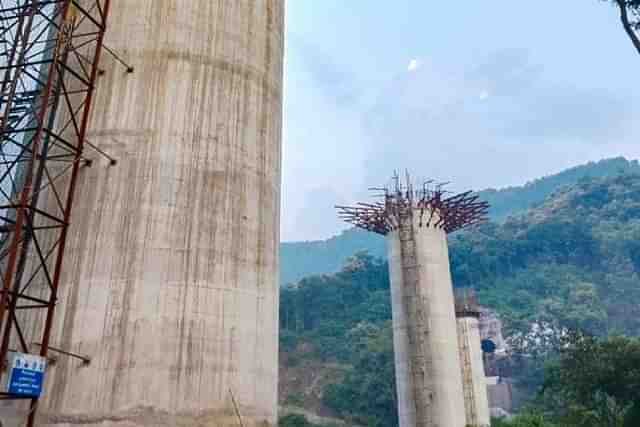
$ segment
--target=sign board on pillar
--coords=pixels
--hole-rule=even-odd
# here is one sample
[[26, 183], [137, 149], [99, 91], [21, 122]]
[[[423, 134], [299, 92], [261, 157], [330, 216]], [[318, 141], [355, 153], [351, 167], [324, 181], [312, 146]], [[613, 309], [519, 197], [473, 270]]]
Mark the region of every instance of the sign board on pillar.
[[18, 396], [33, 397], [40, 397], [42, 390], [45, 370], [46, 368], [46, 359], [35, 355], [20, 353], [13, 353], [10, 360], [6, 386], [6, 391], [10, 394]]
[[481, 342], [481, 346], [484, 353], [488, 353], [493, 354], [496, 350], [496, 345], [492, 340], [488, 339], [483, 339]]

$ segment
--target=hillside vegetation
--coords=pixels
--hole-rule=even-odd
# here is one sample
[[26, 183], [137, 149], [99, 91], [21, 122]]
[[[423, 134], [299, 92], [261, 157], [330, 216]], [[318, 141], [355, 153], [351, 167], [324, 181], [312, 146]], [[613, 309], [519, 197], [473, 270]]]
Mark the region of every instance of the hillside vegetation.
[[[384, 239], [380, 236], [355, 229], [349, 229], [336, 236], [326, 240], [301, 242], [283, 242], [280, 247], [280, 271], [282, 284], [293, 282], [310, 275], [337, 272], [349, 256], [360, 250], [365, 250], [375, 257], [386, 258]], [[580, 179], [591, 177], [607, 177], [621, 174], [640, 173], [640, 164], [636, 161], [629, 161], [620, 157], [587, 164], [565, 170], [557, 174], [538, 179], [521, 186], [498, 189], [489, 189], [478, 192], [482, 199], [487, 201], [491, 204], [490, 215], [492, 220], [500, 222], [505, 220], [508, 216], [521, 212], [541, 202], [549, 195], [563, 186], [576, 184]]]
[[[502, 223], [492, 222], [472, 231], [459, 233], [449, 238], [454, 285], [477, 288], [481, 303], [499, 311], [511, 336], [530, 331], [532, 324], [543, 322], [560, 327], [577, 327], [598, 335], [605, 335], [614, 332], [640, 336], [640, 288], [638, 280], [640, 272], [640, 174], [626, 174], [605, 178], [583, 178], [573, 186], [561, 188], [537, 206]], [[301, 387], [282, 390], [283, 399], [313, 411], [322, 410], [326, 416], [339, 417], [361, 425], [396, 426], [393, 356], [390, 321], [391, 316], [388, 275], [385, 261], [365, 253], [357, 253], [337, 273], [311, 276], [281, 290], [280, 320], [282, 361], [287, 361], [281, 368], [286, 377], [288, 367], [311, 362], [315, 371], [321, 372], [324, 365], [340, 371], [330, 382], [324, 377], [323, 387], [311, 396]], [[532, 367], [519, 381], [533, 388], [541, 383], [540, 372]]]

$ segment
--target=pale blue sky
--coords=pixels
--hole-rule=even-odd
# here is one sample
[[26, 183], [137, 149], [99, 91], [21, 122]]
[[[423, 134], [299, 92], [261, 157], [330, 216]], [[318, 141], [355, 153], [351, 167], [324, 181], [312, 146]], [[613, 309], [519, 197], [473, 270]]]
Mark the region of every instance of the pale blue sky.
[[285, 79], [282, 240], [325, 239], [345, 227], [337, 220], [333, 205], [367, 198], [366, 187], [383, 184], [395, 169], [408, 169], [415, 175], [453, 182], [458, 190], [514, 185], [591, 160], [621, 155], [635, 159], [640, 157], [640, 86], [640, 59], [621, 29], [615, 8], [595, 0], [541, 0], [534, 2], [495, 0], [432, 1], [425, 0], [288, 0]]

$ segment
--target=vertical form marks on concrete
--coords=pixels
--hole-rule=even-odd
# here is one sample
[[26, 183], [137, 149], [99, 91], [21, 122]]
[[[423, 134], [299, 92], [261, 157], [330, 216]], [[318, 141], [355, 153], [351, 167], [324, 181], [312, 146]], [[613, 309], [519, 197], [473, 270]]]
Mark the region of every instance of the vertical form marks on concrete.
[[488, 400], [487, 381], [485, 376], [479, 330], [478, 317], [458, 317], [457, 321], [459, 346], [465, 403], [465, 412], [468, 425], [486, 427], [490, 425], [490, 417]]
[[392, 231], [387, 235], [389, 272], [392, 309], [393, 338], [397, 399], [397, 408], [400, 426], [416, 426], [416, 400], [414, 392], [414, 379], [411, 373], [411, 367], [407, 360], [411, 350], [410, 345], [406, 307], [405, 303], [407, 296], [402, 266], [401, 244], [398, 231]]
[[457, 289], [455, 297], [455, 304], [457, 321], [458, 339], [463, 385], [466, 421], [468, 425], [485, 427], [490, 425], [490, 416], [488, 400], [487, 384], [484, 367], [479, 324], [480, 310], [477, 304], [475, 294], [472, 289]]
[[278, 262], [284, 0], [114, 0], [105, 42], [136, 68], [134, 74], [126, 74], [112, 58], [104, 56], [101, 66], [106, 73], [98, 79], [88, 138], [118, 160], [116, 167], [96, 157], [92, 167], [84, 169], [79, 179], [62, 277], [58, 315], [52, 336], [52, 344], [93, 357], [91, 365], [84, 367], [63, 357], [48, 373], [41, 424], [62, 427], [91, 423], [112, 426], [238, 425], [231, 396], [233, 392], [245, 426], [276, 423], [277, 389]]

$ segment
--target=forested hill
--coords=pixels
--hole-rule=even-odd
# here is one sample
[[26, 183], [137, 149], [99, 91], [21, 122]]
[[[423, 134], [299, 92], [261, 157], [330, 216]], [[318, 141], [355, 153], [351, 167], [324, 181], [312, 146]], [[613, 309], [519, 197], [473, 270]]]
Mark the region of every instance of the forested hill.
[[[371, 255], [385, 258], [385, 245], [382, 237], [356, 229], [349, 229], [339, 235], [326, 240], [298, 242], [283, 242], [280, 247], [280, 279], [282, 284], [296, 281], [308, 275], [334, 272], [338, 271], [347, 258], [359, 250], [367, 250]], [[629, 173], [640, 173], [640, 165], [637, 160], [631, 161], [619, 157], [590, 163], [565, 170], [557, 174], [538, 179], [518, 187], [510, 187], [498, 190], [489, 189], [478, 192], [482, 199], [488, 201], [491, 206], [490, 215], [493, 220], [502, 221], [510, 215], [520, 212], [542, 201], [553, 192], [563, 186], [574, 184], [579, 180], [586, 177], [604, 177]]]
[[522, 186], [509, 187], [501, 189], [487, 189], [479, 192], [481, 199], [490, 203], [490, 215], [493, 220], [502, 221], [510, 215], [527, 209], [537, 203], [542, 201], [559, 188], [566, 185], [571, 185], [586, 177], [604, 177], [622, 174], [635, 173], [640, 173], [640, 165], [638, 160], [629, 161], [622, 157], [618, 157], [589, 163], [568, 169], [556, 174], [537, 179]]
[[[606, 178], [584, 178], [574, 185], [557, 191], [538, 206], [502, 223], [492, 222], [472, 231], [459, 233], [449, 240], [454, 286], [476, 287], [481, 303], [497, 311], [505, 323], [507, 333], [529, 332], [533, 323], [547, 322], [558, 327], [577, 327], [599, 335], [618, 332], [636, 336], [640, 334], [640, 173]], [[387, 264], [363, 253], [351, 258], [339, 273], [306, 277], [296, 284], [282, 288], [280, 310], [281, 342], [281, 398], [284, 405], [303, 407], [309, 411], [327, 416], [344, 418], [361, 425], [396, 426], [393, 360], [390, 320], [391, 313]], [[517, 370], [530, 378], [519, 378], [530, 385], [540, 381], [539, 371], [530, 368]]]
[[628, 174], [607, 178], [583, 179], [573, 186], [560, 189], [538, 206], [508, 220], [502, 224], [489, 223], [471, 232], [457, 234], [450, 239], [450, 249], [453, 279], [456, 286], [477, 288], [483, 302], [499, 310], [515, 328], [520, 321], [528, 322], [547, 318], [560, 319], [567, 324], [581, 327], [598, 334], [617, 331], [640, 336], [640, 174]]

